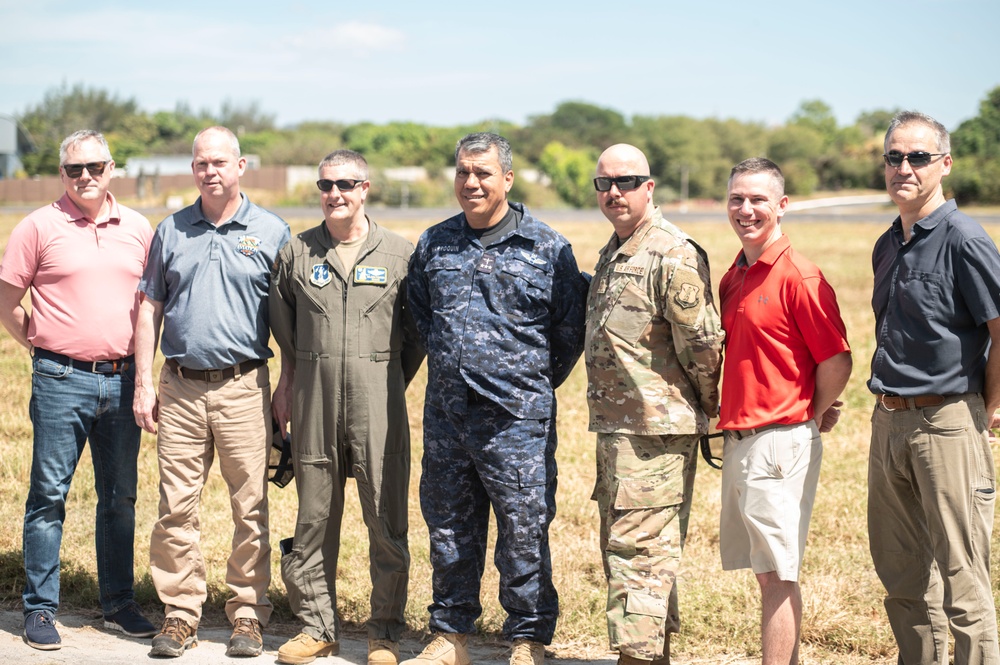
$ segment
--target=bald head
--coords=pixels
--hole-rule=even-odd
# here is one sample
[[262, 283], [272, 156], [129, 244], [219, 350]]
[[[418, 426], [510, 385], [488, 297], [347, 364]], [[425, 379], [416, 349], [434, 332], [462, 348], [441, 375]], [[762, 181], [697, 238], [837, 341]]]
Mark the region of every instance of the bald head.
[[[653, 200], [654, 181], [649, 178], [650, 174], [649, 164], [644, 154], [634, 146], [626, 144], [616, 144], [605, 150], [597, 162], [595, 185], [599, 207], [607, 219], [612, 223], [619, 238], [623, 239], [629, 237], [638, 227], [653, 214], [654, 207]], [[608, 179], [612, 182], [607, 190], [601, 191], [608, 181], [603, 179]], [[599, 178], [605, 182], [599, 183]]]
[[602, 153], [598, 161], [597, 168], [597, 174], [607, 173], [609, 169], [617, 171], [623, 169], [634, 175], [650, 175], [649, 165], [644, 153], [634, 146], [622, 143], [611, 146]]

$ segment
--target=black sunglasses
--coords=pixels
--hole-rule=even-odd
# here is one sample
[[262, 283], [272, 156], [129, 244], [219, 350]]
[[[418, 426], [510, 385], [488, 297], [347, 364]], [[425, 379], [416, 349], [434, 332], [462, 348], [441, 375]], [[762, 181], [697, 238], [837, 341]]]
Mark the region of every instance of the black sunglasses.
[[74, 179], [81, 177], [85, 167], [90, 175], [95, 177], [102, 175], [109, 161], [99, 161], [82, 164], [63, 164], [62, 168], [67, 177]]
[[639, 185], [649, 180], [651, 176], [637, 175], [627, 175], [629, 176], [607, 177], [597, 177], [593, 180], [595, 188], [598, 192], [605, 192], [610, 191], [612, 184], [616, 185], [621, 192], [628, 191], [636, 189]]
[[910, 166], [915, 168], [926, 166], [931, 162], [933, 157], [942, 156], [949, 153], [931, 153], [924, 151], [916, 151], [905, 153], [893, 150], [883, 154], [884, 162], [893, 167], [898, 167], [902, 165], [904, 159], [909, 162]]
[[366, 181], [363, 179], [359, 180], [345, 179], [332, 180], [326, 179], [321, 179], [316, 182], [318, 188], [323, 192], [331, 192], [335, 184], [341, 192], [353, 190], [358, 185]]

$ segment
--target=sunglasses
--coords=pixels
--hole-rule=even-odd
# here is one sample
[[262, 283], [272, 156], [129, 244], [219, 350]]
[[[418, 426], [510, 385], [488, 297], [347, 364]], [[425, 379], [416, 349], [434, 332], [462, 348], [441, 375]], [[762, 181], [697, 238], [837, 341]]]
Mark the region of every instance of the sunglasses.
[[366, 181], [363, 179], [359, 180], [345, 179], [332, 180], [326, 179], [321, 179], [316, 182], [318, 188], [323, 192], [330, 192], [335, 185], [341, 192], [353, 190], [357, 186]]
[[81, 177], [84, 169], [86, 168], [90, 175], [94, 177], [102, 175], [106, 167], [109, 162], [105, 161], [100, 161], [83, 164], [63, 164], [62, 168], [67, 177], [74, 179]]
[[641, 184], [649, 180], [652, 176], [634, 175], [629, 176], [607, 177], [597, 177], [593, 180], [595, 188], [598, 192], [609, 192], [613, 183], [621, 192], [634, 190]]
[[909, 162], [910, 166], [916, 168], [928, 165], [934, 157], [945, 155], [949, 153], [931, 153], [924, 151], [917, 151], [906, 153], [894, 150], [884, 154], [883, 155], [885, 163], [893, 167], [898, 167], [902, 165], [904, 159]]

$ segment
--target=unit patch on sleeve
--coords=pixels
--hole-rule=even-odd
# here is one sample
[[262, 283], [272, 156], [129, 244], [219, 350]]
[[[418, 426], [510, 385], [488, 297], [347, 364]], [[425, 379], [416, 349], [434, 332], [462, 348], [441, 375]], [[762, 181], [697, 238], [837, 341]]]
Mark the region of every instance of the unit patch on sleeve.
[[323, 263], [312, 266], [310, 283], [320, 288], [330, 283], [332, 278], [328, 264]]
[[688, 309], [700, 305], [701, 288], [694, 284], [688, 283], [684, 283], [675, 297], [675, 302], [684, 309]]
[[382, 285], [387, 284], [387, 268], [384, 267], [359, 265], [355, 267], [354, 278], [354, 283], [359, 284], [373, 284]]

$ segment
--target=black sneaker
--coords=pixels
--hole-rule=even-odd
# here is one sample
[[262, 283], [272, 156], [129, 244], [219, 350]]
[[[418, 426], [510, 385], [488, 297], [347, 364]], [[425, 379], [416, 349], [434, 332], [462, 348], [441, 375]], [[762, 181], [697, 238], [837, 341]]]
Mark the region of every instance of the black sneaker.
[[140, 608], [136, 602], [130, 601], [126, 606], [111, 615], [105, 615], [104, 620], [104, 627], [112, 630], [119, 631], [130, 637], [151, 637], [157, 634], [155, 626], [143, 616]]
[[234, 625], [234, 629], [230, 639], [226, 655], [230, 657], [254, 657], [260, 655], [263, 651], [261, 623], [257, 619], [249, 618], [236, 618]]
[[192, 627], [183, 620], [175, 617], [169, 617], [165, 619], [161, 632], [153, 638], [151, 651], [148, 656], [155, 657], [180, 657], [186, 648], [192, 648], [197, 645], [197, 637], [196, 628]]
[[45, 611], [37, 611], [31, 613], [25, 618], [23, 638], [28, 645], [38, 650], [56, 650], [61, 648], [61, 639], [55, 626], [52, 615]]

